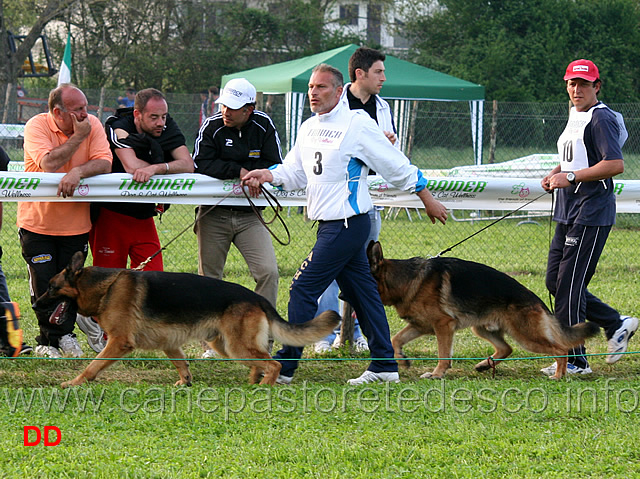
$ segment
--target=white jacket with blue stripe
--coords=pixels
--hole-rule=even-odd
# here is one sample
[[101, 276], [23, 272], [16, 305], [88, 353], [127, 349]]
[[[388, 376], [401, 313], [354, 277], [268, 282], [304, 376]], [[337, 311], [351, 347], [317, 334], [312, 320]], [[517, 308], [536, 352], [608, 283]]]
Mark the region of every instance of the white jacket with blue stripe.
[[368, 212], [373, 206], [366, 181], [369, 168], [373, 169], [387, 181], [397, 188], [414, 192], [425, 188], [426, 182], [418, 168], [411, 164], [407, 157], [392, 145], [369, 115], [364, 110], [351, 110], [343, 102], [339, 102], [334, 109], [325, 114], [312, 116], [301, 125], [295, 145], [287, 155], [282, 164], [272, 167], [273, 185], [283, 187], [288, 190], [306, 188], [308, 215], [311, 220], [337, 220]]

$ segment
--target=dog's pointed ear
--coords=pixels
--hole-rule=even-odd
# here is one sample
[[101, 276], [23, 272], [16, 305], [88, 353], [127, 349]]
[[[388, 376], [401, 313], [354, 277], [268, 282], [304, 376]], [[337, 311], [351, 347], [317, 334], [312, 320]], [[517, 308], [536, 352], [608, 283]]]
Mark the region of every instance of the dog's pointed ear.
[[367, 245], [366, 252], [368, 258], [370, 256], [370, 252], [373, 246], [375, 245], [376, 241], [372, 240], [371, 239]]
[[376, 241], [370, 241], [367, 247], [367, 256], [370, 266], [371, 271], [374, 275], [377, 270], [378, 270], [379, 266], [383, 259], [383, 255], [382, 248], [380, 243]]
[[76, 274], [83, 268], [85, 260], [85, 256], [82, 252], [78, 251], [72, 257], [67, 268], [68, 271], [73, 274]]

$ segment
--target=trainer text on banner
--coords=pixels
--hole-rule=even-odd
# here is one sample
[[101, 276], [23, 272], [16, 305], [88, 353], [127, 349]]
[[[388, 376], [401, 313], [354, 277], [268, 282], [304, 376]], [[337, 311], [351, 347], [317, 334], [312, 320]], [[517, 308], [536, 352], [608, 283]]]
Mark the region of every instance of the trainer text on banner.
[[[63, 198], [57, 196], [57, 188], [62, 174], [45, 173], [3, 172], [0, 176], [0, 201], [98, 201], [157, 202], [177, 204], [210, 204], [247, 205], [247, 200], [243, 193], [239, 180], [218, 180], [201, 174], [182, 174], [155, 176], [145, 183], [138, 183], [128, 174], [106, 174], [83, 179], [72, 197]], [[551, 195], [544, 195], [535, 201], [530, 201], [544, 193], [538, 178], [473, 177], [427, 177], [427, 189], [450, 210], [474, 209], [512, 210], [530, 202], [522, 209], [530, 211], [549, 210], [551, 203]], [[370, 176], [367, 181], [374, 204], [383, 206], [396, 207], [419, 208], [421, 203], [414, 195], [398, 190], [378, 176]], [[614, 184], [618, 213], [640, 213], [640, 180], [618, 180]], [[282, 206], [304, 206], [306, 198], [304, 190], [284, 190], [269, 186], [270, 190]], [[269, 206], [261, 197], [254, 202], [260, 206]]]

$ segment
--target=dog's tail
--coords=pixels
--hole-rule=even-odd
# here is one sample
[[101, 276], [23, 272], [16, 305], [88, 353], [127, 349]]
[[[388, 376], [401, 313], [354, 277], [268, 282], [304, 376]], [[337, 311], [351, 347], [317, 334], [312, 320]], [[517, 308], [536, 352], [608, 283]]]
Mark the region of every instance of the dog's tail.
[[274, 338], [286, 345], [300, 347], [319, 341], [331, 333], [340, 322], [341, 318], [339, 314], [332, 310], [327, 310], [320, 314], [310, 321], [298, 324], [293, 324], [283, 320], [278, 314], [268, 314], [271, 332]]
[[557, 338], [558, 343], [569, 349], [582, 345], [586, 339], [597, 335], [600, 331], [600, 327], [595, 323], [587, 320], [586, 322], [577, 324], [570, 327], [560, 323], [560, 333]]

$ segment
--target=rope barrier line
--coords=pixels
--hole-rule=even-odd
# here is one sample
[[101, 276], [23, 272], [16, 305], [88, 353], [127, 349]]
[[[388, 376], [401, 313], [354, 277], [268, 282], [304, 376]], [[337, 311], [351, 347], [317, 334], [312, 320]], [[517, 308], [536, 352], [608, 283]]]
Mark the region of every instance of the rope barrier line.
[[[223, 362], [244, 361], [264, 361], [264, 359], [256, 358], [164, 358], [133, 358], [129, 357], [115, 358], [104, 358], [90, 357], [70, 358], [66, 357], [56, 358], [48, 358], [36, 356], [19, 356], [14, 358], [10, 357], [0, 357], [0, 361], [5, 360], [13, 361], [20, 360], [26, 360], [85, 361], [102, 360], [135, 361], [159, 361], [182, 360], [193, 362], [204, 361], [219, 361]], [[495, 362], [546, 359], [583, 356], [593, 357], [598, 356], [607, 356], [612, 353], [588, 353], [583, 355], [545, 356], [519, 357], [512, 357], [501, 359], [495, 359], [491, 356], [487, 357], [450, 357], [446, 358], [430, 357], [411, 357], [401, 358], [402, 360], [421, 361], [437, 361], [441, 360], [464, 361], [475, 361], [489, 359]], [[398, 358], [364, 358], [348, 357], [346, 358], [303, 358], [299, 359], [279, 358], [278, 361], [300, 361], [311, 362], [315, 361], [319, 362], [334, 361], [382, 361], [392, 359], [398, 360]], [[628, 355], [640, 354], [640, 351], [629, 351], [622, 353], [615, 354]]]

